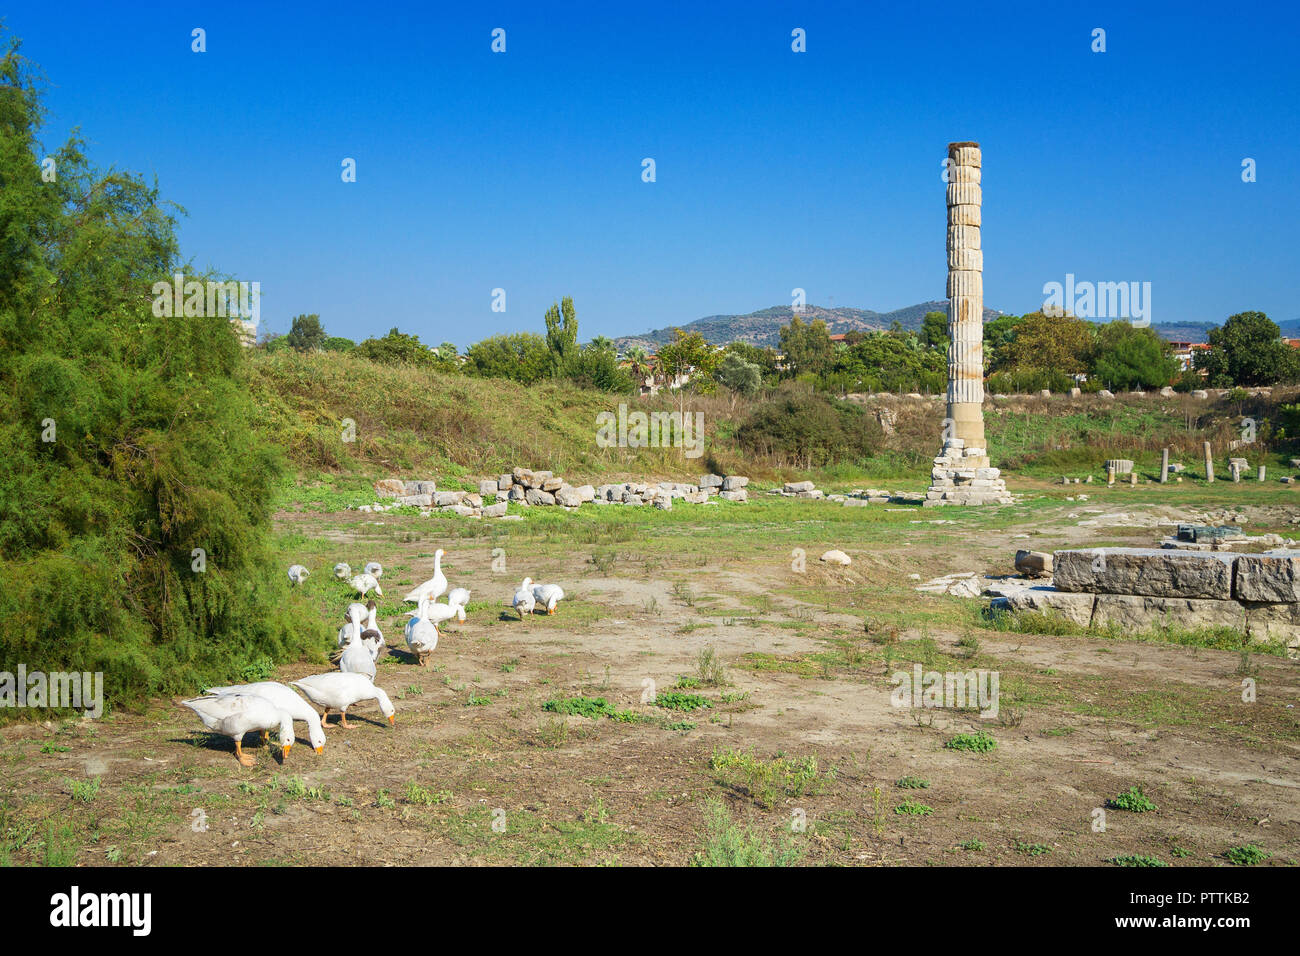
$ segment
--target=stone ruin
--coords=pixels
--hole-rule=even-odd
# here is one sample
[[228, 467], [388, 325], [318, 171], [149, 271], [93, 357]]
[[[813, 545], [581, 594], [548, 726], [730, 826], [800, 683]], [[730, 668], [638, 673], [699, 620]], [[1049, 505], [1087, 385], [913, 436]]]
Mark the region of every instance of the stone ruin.
[[551, 472], [516, 467], [509, 473], [479, 481], [477, 492], [454, 490], [438, 491], [432, 480], [382, 479], [374, 485], [376, 495], [391, 502], [359, 506], [357, 510], [365, 512], [381, 512], [397, 507], [419, 507], [424, 517], [437, 511], [454, 513], [466, 517], [519, 518], [508, 513], [511, 502], [518, 507], [555, 506], [571, 510], [586, 504], [651, 505], [662, 510], [671, 510], [674, 500], [701, 504], [709, 502], [711, 497], [742, 504], [748, 500], [748, 477], [736, 475], [703, 475], [697, 484], [677, 482], [625, 482], [595, 486], [588, 484], [574, 486]]
[[978, 143], [962, 142], [949, 144], [947, 196], [948, 225], [947, 236], [949, 327], [947, 407], [942, 450], [933, 462], [932, 479], [924, 506], [1002, 504], [1013, 503], [998, 469], [991, 467], [987, 456], [983, 419], [983, 314], [981, 228], [982, 195], [981, 190], [982, 157]]
[[1013, 591], [1005, 597], [1006, 606], [1016, 611], [1033, 611], [1063, 617], [1081, 625], [1098, 628], [1113, 627], [1132, 632], [1173, 627], [1188, 629], [1229, 627], [1256, 641], [1281, 641], [1291, 648], [1300, 648], [1300, 550], [1282, 549], [1259, 553], [1128, 548], [1055, 551], [1052, 563], [1052, 583]]

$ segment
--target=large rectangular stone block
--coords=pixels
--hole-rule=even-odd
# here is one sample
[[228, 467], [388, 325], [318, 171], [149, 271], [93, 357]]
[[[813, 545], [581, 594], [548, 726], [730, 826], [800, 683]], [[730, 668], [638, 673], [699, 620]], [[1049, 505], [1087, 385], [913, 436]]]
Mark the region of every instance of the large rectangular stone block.
[[1300, 550], [1281, 550], [1262, 554], [1241, 554], [1236, 561], [1235, 597], [1244, 601], [1293, 603], [1300, 602]]
[[1088, 626], [1092, 620], [1096, 596], [1089, 593], [1065, 592], [1057, 590], [1050, 586], [1038, 586], [1017, 591], [1008, 597], [1008, 604], [1014, 611], [1031, 611], [1061, 617], [1083, 626]]
[[1233, 598], [1233, 563], [1237, 556], [1223, 552], [1197, 552], [1169, 549], [1104, 548], [1103, 549], [1056, 551], [1054, 582], [1058, 589], [1067, 591], [1220, 600]]
[[1211, 600], [1174, 597], [1159, 597], [1125, 594], [1097, 594], [1091, 624], [1097, 628], [1113, 627], [1127, 632], [1172, 629], [1194, 629], [1228, 627], [1246, 632], [1246, 608], [1234, 600]]
[[1251, 639], [1255, 641], [1280, 641], [1292, 648], [1300, 647], [1300, 603], [1255, 603], [1246, 603], [1247, 630]]

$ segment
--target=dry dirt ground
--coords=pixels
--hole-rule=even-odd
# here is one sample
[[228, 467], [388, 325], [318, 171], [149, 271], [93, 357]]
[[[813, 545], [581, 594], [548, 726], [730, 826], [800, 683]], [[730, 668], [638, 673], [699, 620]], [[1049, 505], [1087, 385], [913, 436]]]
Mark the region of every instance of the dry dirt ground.
[[[622, 509], [539, 515], [514, 523], [296, 510], [279, 516], [286, 562], [301, 560], [318, 573], [292, 597], [321, 639], [322, 659], [278, 668], [281, 681], [321, 671], [348, 594], [328, 573], [335, 561], [385, 563], [381, 617], [389, 648], [377, 678], [397, 706], [396, 726], [381, 722], [374, 704], [358, 706], [346, 731], [331, 717], [323, 755], [299, 745], [282, 764], [276, 748], [248, 739], [256, 767], [239, 767], [228, 739], [211, 736], [176, 701], [158, 701], [144, 713], [0, 728], [0, 862], [165, 865], [221, 864], [558, 864], [680, 865], [736, 839], [792, 863], [857, 865], [1097, 865], [1117, 857], [1145, 856], [1174, 865], [1229, 865], [1224, 852], [1254, 843], [1278, 866], [1300, 859], [1300, 681], [1296, 662], [1281, 655], [1111, 636], [1008, 633], [981, 621], [982, 600], [917, 594], [915, 580], [955, 571], [1006, 573], [1015, 547], [1154, 543], [1159, 523], [1205, 515], [1157, 494], [1096, 491], [1082, 504], [1044, 486], [1013, 508], [940, 511], [780, 501], [674, 509], [669, 515]], [[403, 651], [401, 594], [429, 575], [438, 546], [451, 584], [473, 589], [469, 620], [447, 628], [429, 668], [416, 666]], [[973, 710], [894, 708], [889, 675], [917, 663], [937, 671], [997, 670], [1002, 686], [999, 718], [982, 720]], [[504, 606], [523, 575], [563, 584], [568, 595], [556, 614], [519, 621]], [[1207, 508], [1248, 517], [1252, 529], [1294, 533], [1289, 505], [1252, 506], [1243, 493]], [[604, 699], [615, 716], [557, 715], [546, 703], [579, 696]], [[1106, 805], [1136, 785], [1157, 808], [1140, 814]], [[983, 730], [997, 745], [986, 753], [951, 748], [953, 738]], [[853, 566], [832, 568], [816, 560], [830, 546], [850, 553]], [[709, 705], [689, 711], [662, 706], [693, 695]], [[1242, 680], [1254, 681], [1258, 698], [1243, 702]], [[653, 680], [658, 703], [642, 702]]]

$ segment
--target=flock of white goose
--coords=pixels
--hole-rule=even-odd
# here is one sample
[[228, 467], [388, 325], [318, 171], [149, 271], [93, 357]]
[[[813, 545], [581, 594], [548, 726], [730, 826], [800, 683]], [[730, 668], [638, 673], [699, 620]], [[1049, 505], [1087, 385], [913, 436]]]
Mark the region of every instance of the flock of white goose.
[[[241, 750], [244, 734], [257, 731], [265, 744], [271, 731], [277, 732], [283, 758], [287, 758], [294, 741], [293, 723], [305, 722], [312, 749], [321, 754], [325, 743], [324, 725], [332, 709], [340, 715], [338, 726], [348, 730], [347, 709], [360, 702], [375, 700], [390, 725], [395, 723], [395, 710], [386, 692], [375, 684], [377, 660], [388, 645], [377, 623], [377, 603], [367, 598], [371, 591], [382, 597], [383, 567], [372, 561], [355, 577], [349, 564], [338, 563], [333, 576], [347, 582], [365, 604], [353, 600], [344, 613], [344, 624], [338, 631], [337, 671], [308, 676], [286, 684], [268, 681], [207, 688], [202, 696], [181, 702], [195, 712], [208, 730], [233, 738], [235, 756], [243, 766], [254, 766], [255, 759]], [[434, 576], [409, 592], [403, 600], [417, 604], [416, 610], [406, 612], [405, 640], [416, 662], [424, 667], [437, 647], [440, 636], [439, 625], [454, 618], [463, 623], [471, 591], [460, 587], [448, 590], [449, 583], [441, 568], [443, 548], [434, 553]], [[534, 584], [531, 578], [525, 578], [510, 603], [521, 619], [539, 608], [552, 615], [565, 595], [559, 584]], [[294, 564], [287, 570], [291, 586], [303, 585], [311, 572], [301, 564]], [[312, 704], [324, 710], [319, 716]], [[437, 601], [446, 593], [445, 604]]]

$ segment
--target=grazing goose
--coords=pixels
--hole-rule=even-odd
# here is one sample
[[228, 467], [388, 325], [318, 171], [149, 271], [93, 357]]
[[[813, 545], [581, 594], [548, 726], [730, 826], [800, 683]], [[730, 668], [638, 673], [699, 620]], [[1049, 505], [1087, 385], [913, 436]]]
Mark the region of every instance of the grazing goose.
[[372, 575], [377, 579], [382, 577], [383, 573], [383, 566], [378, 562], [368, 562], [364, 568], [364, 572]]
[[288, 577], [292, 586], [296, 586], [304, 582], [310, 573], [305, 567], [299, 564], [294, 564], [288, 570]]
[[436, 648], [440, 635], [437, 626], [428, 616], [431, 600], [425, 597], [420, 600], [418, 609], [405, 626], [405, 635], [408, 646], [421, 666], [425, 666], [429, 658]]
[[253, 683], [207, 688], [204, 694], [221, 696], [235, 694], [253, 695], [264, 698], [286, 713], [295, 721], [301, 721], [307, 724], [310, 744], [318, 754], [322, 752], [325, 740], [319, 716], [312, 707], [288, 686], [274, 681], [262, 681]]
[[441, 559], [445, 553], [443, 549], [438, 549], [435, 553], [434, 576], [414, 589], [405, 596], [404, 601], [418, 603], [422, 597], [427, 595], [431, 600], [435, 600], [447, 592], [448, 582], [440, 567]]
[[559, 601], [564, 598], [564, 593], [560, 585], [550, 584], [538, 584], [533, 586], [533, 592], [536, 603], [543, 605], [548, 614], [554, 614]]
[[351, 568], [347, 563], [341, 562], [334, 566], [333, 572], [336, 579], [341, 580], [347, 580], [351, 575]]
[[286, 758], [294, 741], [291, 715], [261, 696], [242, 694], [206, 696], [183, 701], [181, 703], [196, 713], [208, 729], [232, 738], [236, 757], [243, 767], [251, 767], [256, 763], [255, 758], [242, 752], [242, 738], [246, 732], [277, 730], [282, 750], [282, 759]]
[[352, 729], [346, 720], [346, 711], [359, 701], [377, 700], [381, 713], [391, 724], [395, 724], [395, 711], [388, 695], [365, 675], [354, 673], [330, 672], [306, 677], [290, 683], [302, 690], [313, 703], [324, 708], [323, 724], [331, 710], [339, 710], [341, 718], [339, 726], [346, 729]]
[[381, 597], [383, 593], [378, 581], [373, 575], [364, 572], [350, 579], [349, 584], [361, 597], [365, 597], [372, 590]]
[[375, 657], [371, 654], [369, 646], [362, 642], [360, 628], [354, 623], [349, 623], [351, 634], [350, 639], [339, 660], [340, 671], [346, 673], [362, 674], [373, 680], [376, 675]]
[[531, 578], [526, 577], [519, 588], [515, 593], [511, 604], [519, 612], [519, 620], [523, 620], [526, 611], [529, 615], [533, 612], [536, 600], [531, 586], [532, 582]]

